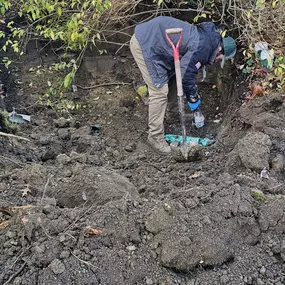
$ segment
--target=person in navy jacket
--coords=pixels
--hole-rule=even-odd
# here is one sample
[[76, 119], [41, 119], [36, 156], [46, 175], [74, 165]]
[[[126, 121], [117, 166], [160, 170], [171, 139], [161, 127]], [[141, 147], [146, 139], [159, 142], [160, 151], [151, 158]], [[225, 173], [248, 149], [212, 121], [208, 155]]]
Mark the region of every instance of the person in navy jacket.
[[[164, 139], [164, 121], [168, 100], [169, 98], [169, 105], [175, 105], [174, 100], [178, 100], [173, 96], [168, 83], [175, 74], [173, 52], [169, 43], [166, 38], [165, 30], [171, 28], [183, 28], [183, 36], [179, 51], [180, 57], [183, 91], [190, 109], [194, 111], [198, 108], [201, 103], [196, 84], [196, 76], [198, 71], [202, 66], [211, 65], [217, 61], [221, 61], [222, 65], [225, 59], [230, 59], [236, 54], [236, 45], [234, 40], [230, 37], [222, 38], [220, 29], [213, 23], [202, 23], [198, 25], [192, 25], [186, 22], [171, 17], [161, 16], [136, 26], [135, 32], [130, 41], [130, 48], [134, 58], [142, 74], [144, 80], [148, 87], [149, 97], [149, 129], [148, 142], [155, 150], [161, 154], [166, 155], [170, 154], [170, 147]], [[180, 35], [171, 35], [172, 41], [176, 44]]]

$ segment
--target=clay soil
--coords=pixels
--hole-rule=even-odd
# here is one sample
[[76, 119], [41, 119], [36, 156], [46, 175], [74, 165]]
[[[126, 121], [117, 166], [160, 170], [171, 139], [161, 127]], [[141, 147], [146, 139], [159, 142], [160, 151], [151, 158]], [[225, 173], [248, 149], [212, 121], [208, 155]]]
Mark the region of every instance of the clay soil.
[[[59, 112], [60, 100], [50, 107], [39, 103], [39, 98], [59, 77], [60, 73], [47, 69], [54, 59], [50, 54], [41, 59], [32, 53], [25, 57], [14, 72], [7, 77], [9, 94], [6, 103], [7, 109], [32, 116], [31, 122], [19, 125], [16, 134], [29, 140], [0, 136], [1, 153], [0, 160], [0, 284], [43, 285], [83, 284], [120, 285], [150, 284], [165, 285], [202, 285], [285, 284], [285, 201], [284, 196], [285, 106], [282, 95], [278, 94], [259, 97], [247, 102], [242, 101], [246, 85], [230, 66], [223, 72], [210, 71], [207, 82], [198, 84], [203, 98], [203, 111], [206, 117], [206, 126], [199, 131], [194, 129], [191, 123], [191, 113], [187, 111], [187, 135], [216, 138], [216, 144], [203, 148], [201, 157], [196, 161], [180, 163], [169, 157], [161, 157], [146, 145], [147, 131], [147, 108], [136, 95], [131, 85], [113, 85], [87, 89], [80, 88], [107, 82], [129, 82], [139, 79], [139, 73], [130, 55], [122, 57], [110, 56], [85, 58], [74, 83], [79, 85], [77, 93], [70, 90], [64, 95], [80, 106], [79, 110]], [[180, 134], [179, 122], [166, 125], [166, 132]], [[259, 177], [263, 168], [267, 169], [268, 178]]]

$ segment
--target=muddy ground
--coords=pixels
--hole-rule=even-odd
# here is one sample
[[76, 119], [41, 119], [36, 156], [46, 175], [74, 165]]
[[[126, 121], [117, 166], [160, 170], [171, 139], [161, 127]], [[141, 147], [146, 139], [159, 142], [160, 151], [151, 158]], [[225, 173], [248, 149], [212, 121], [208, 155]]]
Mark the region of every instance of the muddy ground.
[[[222, 73], [210, 69], [207, 82], [199, 84], [203, 99], [203, 111], [206, 117], [206, 126], [198, 131], [191, 126], [191, 114], [187, 111], [187, 135], [215, 137], [217, 143], [203, 149], [202, 157], [195, 162], [179, 163], [170, 158], [161, 157], [150, 149], [146, 143], [147, 133], [147, 107], [138, 99], [131, 85], [114, 85], [90, 89], [78, 88], [78, 92], [68, 92], [69, 98], [81, 106], [78, 111], [61, 112], [56, 109], [61, 101], [51, 107], [39, 104], [39, 98], [59, 76], [58, 72], [47, 70], [54, 59], [50, 54], [40, 59], [35, 53], [29, 53], [17, 66], [18, 70], [9, 76], [9, 95], [6, 101], [7, 109], [11, 111], [14, 106], [17, 112], [33, 116], [30, 123], [19, 125], [16, 134], [29, 140], [0, 136], [1, 151], [0, 216], [0, 284], [44, 285], [77, 284], [127, 285], [144, 284], [170, 285], [267, 284], [285, 284], [285, 201], [284, 196], [285, 106], [283, 97], [279, 94], [255, 98], [249, 102], [243, 102], [247, 84], [229, 65]], [[129, 82], [140, 77], [130, 56], [118, 57], [108, 55], [101, 58], [88, 57], [84, 60], [75, 83], [83, 87], [109, 82]], [[171, 125], [166, 125], [166, 132], [180, 134], [179, 122]], [[268, 178], [260, 178], [261, 169], [267, 167]]]

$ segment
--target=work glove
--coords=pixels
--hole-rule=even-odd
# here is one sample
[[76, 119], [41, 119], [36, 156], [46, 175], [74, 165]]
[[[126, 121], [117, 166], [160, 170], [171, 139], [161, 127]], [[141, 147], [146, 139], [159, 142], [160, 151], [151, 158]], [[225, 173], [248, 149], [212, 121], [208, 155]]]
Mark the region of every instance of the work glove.
[[197, 92], [195, 95], [191, 95], [187, 97], [187, 102], [189, 107], [191, 111], [193, 111], [197, 110], [200, 105], [201, 105], [201, 101], [200, 96]]

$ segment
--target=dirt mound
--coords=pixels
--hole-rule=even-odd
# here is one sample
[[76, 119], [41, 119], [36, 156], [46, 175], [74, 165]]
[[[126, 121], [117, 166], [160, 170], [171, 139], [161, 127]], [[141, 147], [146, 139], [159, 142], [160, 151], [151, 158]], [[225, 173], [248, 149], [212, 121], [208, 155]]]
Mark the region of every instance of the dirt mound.
[[[29, 65], [22, 65], [23, 92], [26, 106], [34, 106], [31, 124], [19, 126], [17, 134], [29, 139], [29, 142], [7, 137], [0, 137], [2, 149], [0, 195], [0, 284], [70, 284], [133, 285], [137, 284], [158, 285], [197, 285], [284, 284], [285, 241], [284, 236], [284, 150], [284, 100], [280, 95], [257, 98], [237, 108], [238, 89], [234, 83], [227, 87], [219, 74], [220, 83], [211, 80], [201, 85], [201, 92], [210, 96], [204, 100], [206, 127], [202, 130], [194, 130], [189, 119], [186, 132], [193, 135], [217, 137], [217, 143], [204, 149], [200, 160], [189, 163], [179, 163], [170, 158], [161, 157], [152, 151], [145, 142], [147, 130], [147, 108], [139, 101], [131, 87], [127, 86], [102, 87], [89, 92], [80, 90], [76, 96], [87, 106], [75, 114], [59, 115], [51, 109], [36, 106], [33, 100], [40, 91], [30, 89], [30, 81], [43, 82], [49, 78], [34, 78], [27, 71]], [[109, 74], [111, 80], [126, 78], [127, 74], [120, 74], [120, 64], [124, 65], [123, 71], [132, 68], [132, 60], [125, 58], [111, 63], [114, 72]], [[180, 124], [166, 125], [167, 133], [180, 133]], [[223, 98], [219, 98], [217, 88], [212, 88], [213, 84], [224, 91]], [[260, 177], [260, 171], [267, 167], [266, 178]], [[93, 81], [97, 80], [98, 73], [92, 73]], [[230, 102], [235, 103], [236, 111], [232, 111]], [[234, 89], [236, 93], [230, 94], [225, 91]], [[88, 70], [81, 70], [82, 74], [88, 74]], [[101, 127], [94, 131], [94, 125]], [[84, 68], [95, 65], [91, 63]], [[15, 92], [13, 105], [17, 96]]]

